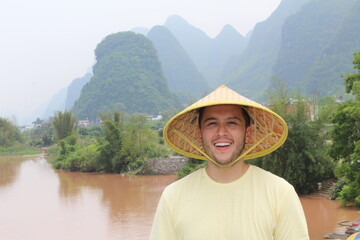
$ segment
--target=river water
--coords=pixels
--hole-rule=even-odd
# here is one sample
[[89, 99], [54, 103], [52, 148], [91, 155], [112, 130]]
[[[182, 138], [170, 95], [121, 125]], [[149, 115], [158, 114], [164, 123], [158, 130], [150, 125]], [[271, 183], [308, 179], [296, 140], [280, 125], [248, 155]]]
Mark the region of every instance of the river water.
[[[54, 240], [61, 239], [73, 240], [77, 239], [96, 240], [128, 239], [135, 240], [144, 240], [148, 238], [157, 203], [164, 187], [176, 179], [175, 175], [161, 176], [133, 176], [117, 174], [95, 174], [66, 172], [52, 169], [42, 154], [35, 156], [6, 156], [0, 157], [0, 239], [9, 240], [29, 240], [33, 239], [40, 240], [50, 239]], [[307, 196], [301, 198], [308, 223], [311, 239], [323, 239], [323, 235], [330, 232], [341, 231], [337, 226], [339, 221], [356, 219], [358, 210], [342, 208], [337, 201], [332, 201], [321, 197]]]

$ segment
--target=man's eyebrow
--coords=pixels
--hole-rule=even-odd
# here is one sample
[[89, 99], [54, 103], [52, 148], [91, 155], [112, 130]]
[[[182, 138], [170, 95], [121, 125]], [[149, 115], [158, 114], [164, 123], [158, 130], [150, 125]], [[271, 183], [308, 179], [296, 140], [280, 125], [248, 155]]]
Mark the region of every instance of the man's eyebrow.
[[237, 120], [242, 121], [239, 117], [233, 116], [234, 117], [229, 117], [228, 120]]
[[217, 120], [215, 117], [210, 117], [206, 119], [205, 118], [204, 123], [208, 121]]
[[[235, 116], [230, 116], [232, 117], [229, 117], [225, 120], [237, 120], [241, 122], [242, 121], [239, 117]], [[206, 118], [204, 121], [204, 123], [208, 121], [217, 120], [217, 118], [213, 117], [208, 117], [210, 118]]]

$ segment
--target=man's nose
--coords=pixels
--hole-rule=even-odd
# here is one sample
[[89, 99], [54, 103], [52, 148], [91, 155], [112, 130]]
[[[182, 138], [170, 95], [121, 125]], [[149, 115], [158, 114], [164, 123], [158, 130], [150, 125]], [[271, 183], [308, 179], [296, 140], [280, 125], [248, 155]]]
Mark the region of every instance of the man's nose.
[[217, 132], [219, 136], [227, 135], [228, 131], [226, 125], [224, 123], [220, 123], [218, 127], [218, 131]]

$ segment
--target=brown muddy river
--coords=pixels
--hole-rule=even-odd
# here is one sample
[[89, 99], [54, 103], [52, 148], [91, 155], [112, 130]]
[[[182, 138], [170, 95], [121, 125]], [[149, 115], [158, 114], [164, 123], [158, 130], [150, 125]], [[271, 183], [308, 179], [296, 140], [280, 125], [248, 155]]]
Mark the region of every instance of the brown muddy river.
[[[96, 174], [64, 172], [52, 169], [43, 156], [16, 157], [0, 157], [0, 239], [9, 240], [26, 240], [30, 239], [43, 240], [47, 239], [58, 240], [62, 239], [73, 240], [83, 239], [92, 240], [102, 240], [125, 239], [144, 240], [148, 239], [153, 217], [159, 197], [164, 187], [175, 180], [175, 176], [134, 176], [114, 174]], [[323, 239], [323, 235], [330, 232], [341, 231], [338, 227], [337, 222], [345, 220], [353, 220], [358, 217], [356, 209], [341, 208], [337, 201], [333, 201], [318, 197], [308, 197], [300, 197], [308, 220], [310, 239]]]

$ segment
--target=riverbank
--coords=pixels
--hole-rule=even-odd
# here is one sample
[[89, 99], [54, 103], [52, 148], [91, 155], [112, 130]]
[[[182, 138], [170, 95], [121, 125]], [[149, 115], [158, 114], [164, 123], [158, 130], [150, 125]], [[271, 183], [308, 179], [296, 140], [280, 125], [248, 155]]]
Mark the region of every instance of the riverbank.
[[40, 148], [38, 148], [26, 146], [19, 145], [21, 146], [7, 147], [9, 148], [0, 147], [0, 156], [11, 155], [31, 155], [40, 154], [44, 151]]
[[163, 175], [174, 174], [178, 173], [185, 164], [187, 160], [187, 158], [186, 157], [178, 156], [171, 156], [173, 157], [165, 158], [153, 158], [149, 159], [145, 162], [142, 174], [147, 175]]

